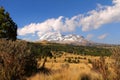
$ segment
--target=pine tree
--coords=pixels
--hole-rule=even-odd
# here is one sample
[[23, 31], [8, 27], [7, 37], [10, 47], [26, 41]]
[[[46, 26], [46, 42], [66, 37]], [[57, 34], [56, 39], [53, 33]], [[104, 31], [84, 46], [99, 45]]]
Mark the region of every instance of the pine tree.
[[12, 20], [8, 12], [7, 13], [3, 7], [0, 7], [0, 38], [4, 38], [10, 40], [16, 40], [17, 38], [17, 27], [16, 23]]

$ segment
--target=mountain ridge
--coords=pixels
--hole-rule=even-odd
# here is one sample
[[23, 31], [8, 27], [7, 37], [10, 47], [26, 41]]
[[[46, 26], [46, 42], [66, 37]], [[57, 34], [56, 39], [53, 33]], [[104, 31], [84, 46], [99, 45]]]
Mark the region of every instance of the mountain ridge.
[[61, 33], [57, 32], [51, 32], [47, 33], [43, 35], [40, 37], [40, 41], [46, 41], [58, 43], [66, 44], [79, 45], [87, 45], [92, 44], [92, 42], [84, 38], [83, 36], [74, 34], [62, 35]]

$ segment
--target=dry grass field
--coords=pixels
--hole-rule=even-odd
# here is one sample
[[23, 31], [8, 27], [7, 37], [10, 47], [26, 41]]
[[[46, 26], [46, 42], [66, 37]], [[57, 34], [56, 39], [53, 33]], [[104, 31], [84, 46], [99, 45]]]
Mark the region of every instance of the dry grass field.
[[[70, 53], [60, 50], [59, 51], [49, 50], [49, 48], [45, 46], [41, 46], [40, 44], [36, 44], [30, 43], [23, 41], [19, 41], [19, 40], [15, 42], [12, 41], [0, 40], [0, 80], [26, 80], [27, 77], [27, 80], [120, 80], [120, 49], [119, 47], [111, 48], [112, 55], [108, 56], [91, 56], [84, 54], [78, 55], [77, 52]], [[53, 49], [55, 49], [63, 47], [63, 46], [56, 47], [54, 43], [54, 48], [52, 44]], [[88, 53], [92, 48], [85, 48], [84, 46], [85, 50], [89, 50]], [[97, 49], [96, 47], [95, 51]], [[102, 51], [104, 51], [103, 48]], [[78, 47], [73, 47], [76, 48]], [[34, 56], [33, 54], [34, 52]]]
[[[59, 56], [55, 55], [54, 57], [50, 58], [48, 56], [45, 66], [45, 68], [48, 69], [48, 72], [40, 72], [28, 78], [28, 80], [105, 80], [105, 79], [107, 80], [109, 77], [109, 80], [113, 80], [113, 78], [115, 74], [114, 75], [114, 71], [111, 66], [111, 65], [114, 60], [109, 57], [105, 57], [104, 60], [105, 58], [105, 63], [104, 63], [101, 65], [101, 62], [100, 64], [101, 66], [99, 67], [103, 67], [101, 69], [97, 68], [95, 71], [93, 64], [93, 62], [101, 60], [100, 59], [100, 57], [96, 56], [84, 56], [72, 54], [67, 53], [63, 53], [63, 54]], [[43, 61], [43, 59], [42, 59], [38, 61], [39, 66], [41, 66], [41, 65]], [[106, 63], [108, 67], [109, 68], [104, 71], [104, 65], [106, 65]], [[96, 66], [98, 64], [99, 65], [99, 61], [96, 65], [95, 63]], [[107, 71], [107, 75], [103, 73], [106, 73]], [[106, 77], [104, 78], [103, 76], [105, 75]], [[109, 76], [108, 74], [109, 72]], [[107, 76], [107, 79], [106, 78]]]

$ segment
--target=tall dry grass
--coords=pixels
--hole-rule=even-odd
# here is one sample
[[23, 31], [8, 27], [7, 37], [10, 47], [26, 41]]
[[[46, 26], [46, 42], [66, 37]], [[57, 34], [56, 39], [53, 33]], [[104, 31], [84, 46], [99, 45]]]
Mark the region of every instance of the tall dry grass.
[[112, 53], [112, 58], [115, 60], [113, 64], [112, 63], [114, 71], [116, 75], [115, 76], [114, 80], [120, 80], [120, 47], [117, 47], [111, 50], [113, 54]]
[[105, 57], [101, 56], [98, 60], [96, 58], [92, 63], [92, 69], [102, 75], [102, 76], [104, 80], [108, 80], [109, 79], [108, 75], [109, 77], [109, 71], [107, 63], [106, 65]]
[[102, 80], [102, 75], [99, 74], [93, 71], [91, 71], [91, 69], [87, 66], [88, 65], [83, 63], [81, 64], [67, 63], [57, 63], [49, 64], [51, 63], [46, 63], [46, 67], [50, 68], [48, 67], [52, 66], [52, 70], [51, 68], [52, 73], [48, 75], [41, 73], [39, 73], [34, 76], [29, 77], [28, 80]]

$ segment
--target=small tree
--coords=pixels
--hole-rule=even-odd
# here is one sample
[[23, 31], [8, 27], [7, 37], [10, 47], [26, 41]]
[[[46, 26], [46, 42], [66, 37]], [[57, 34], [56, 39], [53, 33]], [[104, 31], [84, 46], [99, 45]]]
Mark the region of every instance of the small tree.
[[52, 54], [50, 48], [46, 46], [46, 47], [41, 48], [43, 49], [42, 53], [44, 57], [44, 59], [43, 63], [41, 67], [45, 67], [45, 64], [47, 60], [48, 55], [50, 57], [52, 57]]
[[11, 18], [8, 12], [7, 13], [3, 7], [0, 7], [0, 38], [4, 38], [10, 40], [16, 40], [17, 36], [17, 26], [13, 20]]

